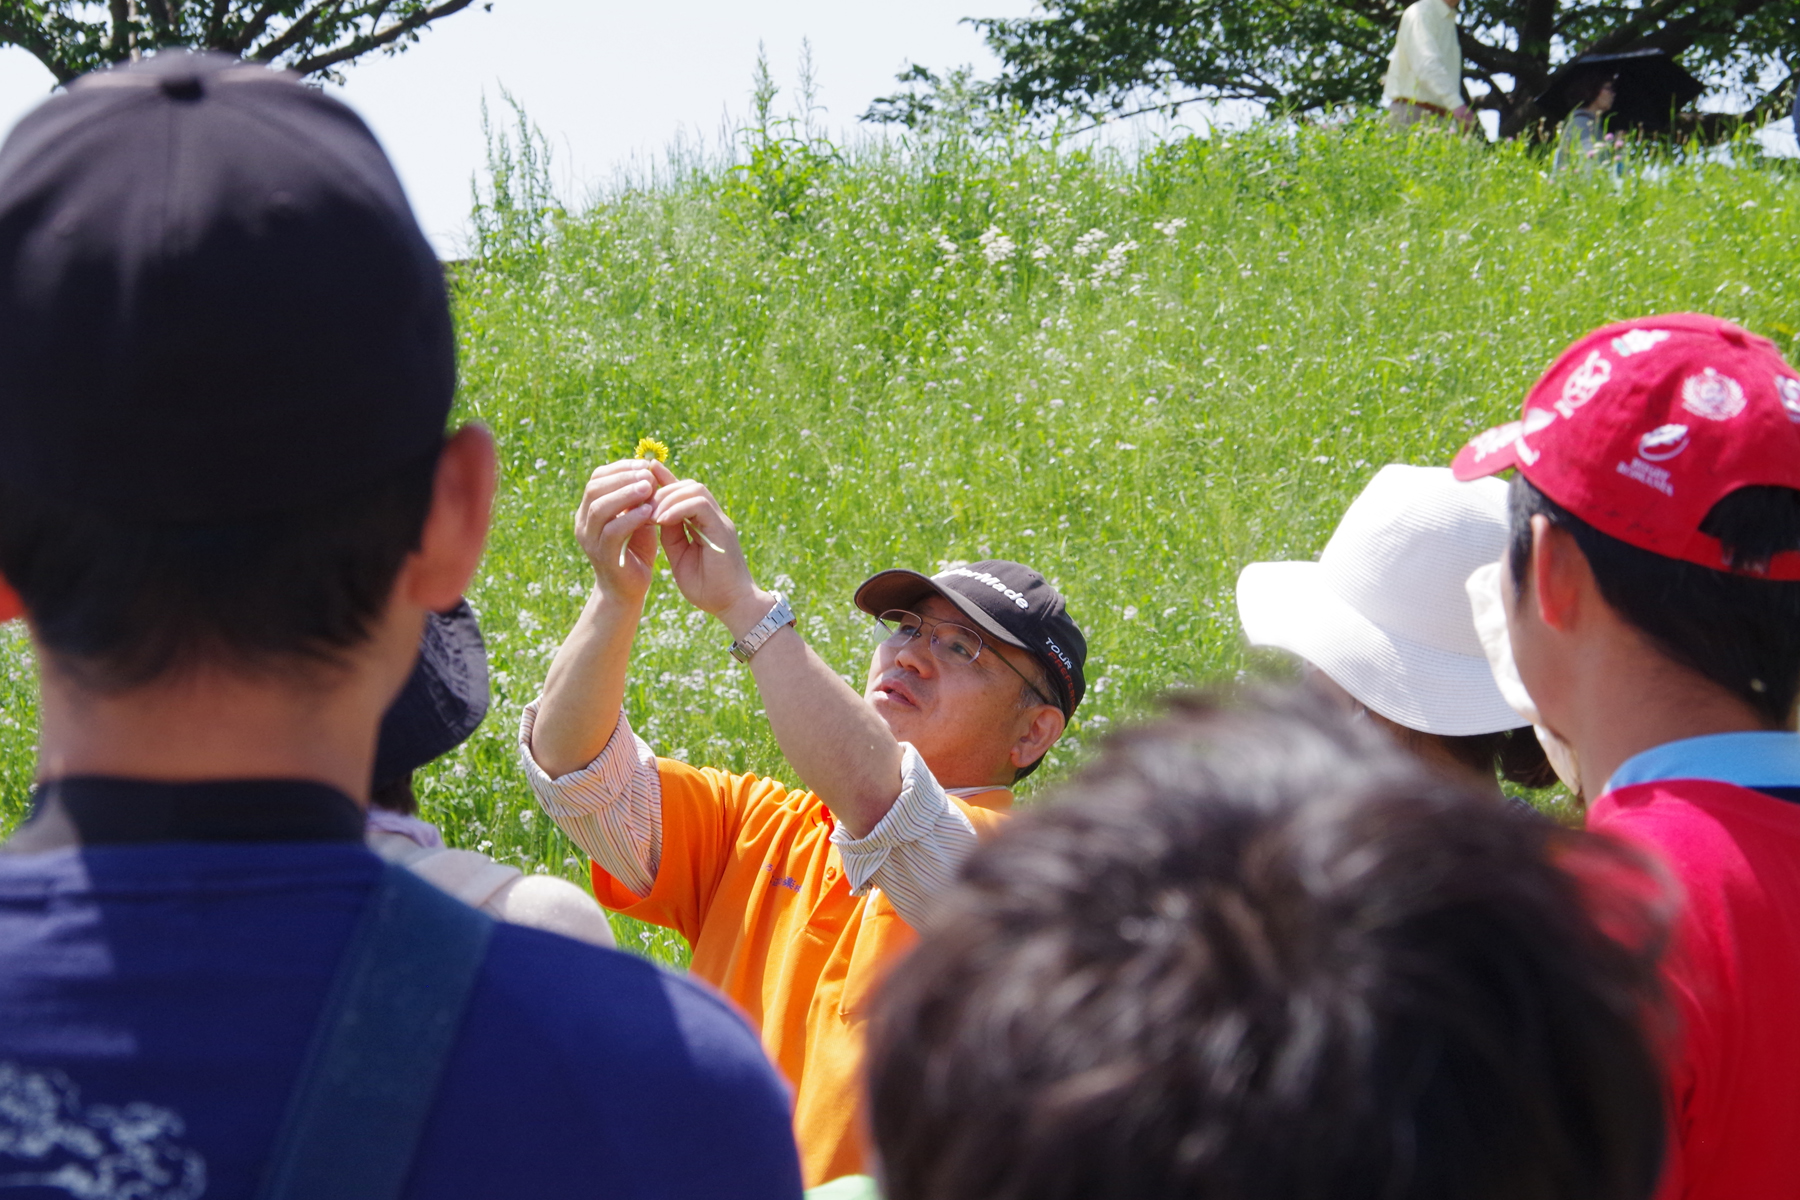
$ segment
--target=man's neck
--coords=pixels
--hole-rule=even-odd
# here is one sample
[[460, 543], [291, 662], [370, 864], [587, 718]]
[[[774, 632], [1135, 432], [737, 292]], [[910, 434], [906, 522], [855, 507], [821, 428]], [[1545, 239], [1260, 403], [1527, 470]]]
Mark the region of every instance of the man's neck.
[[388, 699], [379, 686], [353, 674], [301, 683], [281, 674], [253, 678], [208, 670], [122, 692], [95, 692], [80, 687], [46, 661], [42, 687], [39, 770], [42, 780], [94, 775], [167, 782], [236, 779], [300, 779], [326, 784], [366, 803], [378, 724]]
[[1577, 715], [1567, 721], [1569, 731], [1557, 730], [1573, 746], [1585, 790], [1591, 799], [1628, 759], [1657, 746], [1684, 739], [1721, 733], [1768, 730], [1770, 726], [1748, 705], [1708, 679], [1647, 650], [1634, 656], [1615, 658], [1610, 670], [1586, 671], [1584, 693], [1570, 709]]
[[1014, 798], [1010, 786], [1003, 784], [989, 784], [991, 785], [964, 787], [945, 787], [946, 792], [963, 800], [974, 807], [1003, 811], [1010, 809]]

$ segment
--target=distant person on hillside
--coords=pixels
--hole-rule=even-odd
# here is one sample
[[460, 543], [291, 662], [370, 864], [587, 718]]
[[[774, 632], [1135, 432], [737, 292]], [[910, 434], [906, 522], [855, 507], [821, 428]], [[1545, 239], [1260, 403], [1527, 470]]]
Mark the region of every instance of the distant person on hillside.
[[370, 852], [363, 841], [379, 724], [413, 668], [427, 614], [455, 606], [479, 561], [495, 484], [493, 437], [477, 426], [445, 433], [455, 385], [455, 342], [443, 274], [375, 137], [341, 102], [264, 65], [168, 50], [76, 81], [19, 122], [0, 151], [0, 601], [27, 620], [41, 671], [40, 744], [34, 818], [0, 850], [0, 1189], [14, 1194], [188, 1200], [204, 1195], [274, 1200], [717, 1196], [789, 1200], [801, 1191], [783, 1086], [740, 1017], [710, 990], [613, 951], [490, 919]]
[[1371, 720], [1425, 761], [1459, 778], [1479, 793], [1501, 798], [1496, 776], [1527, 787], [1544, 787], [1556, 780], [1535, 737], [1498, 690], [1475, 630], [1465, 581], [1476, 568], [1499, 559], [1507, 545], [1506, 488], [1496, 481], [1459, 484], [1445, 468], [1385, 465], [1344, 514], [1318, 561], [1251, 563], [1239, 574], [1237, 606], [1246, 637], [1252, 645], [1279, 647], [1303, 659], [1313, 687]]
[[439, 830], [419, 817], [412, 775], [469, 738], [485, 716], [490, 700], [486, 650], [474, 612], [464, 600], [446, 613], [428, 613], [419, 655], [410, 678], [384, 717], [378, 737], [365, 840], [371, 850], [496, 919], [561, 934], [598, 945], [614, 946], [613, 934], [605, 914], [586, 890], [552, 874], [526, 874], [477, 851], [446, 848]]
[[[525, 709], [520, 737], [526, 771], [547, 814], [592, 857], [596, 895], [609, 909], [681, 932], [693, 948], [692, 972], [724, 990], [760, 1025], [765, 1047], [796, 1088], [795, 1126], [809, 1187], [865, 1169], [858, 1082], [868, 998], [876, 981], [912, 940], [975, 842], [1012, 805], [1012, 785], [1037, 768], [1084, 695], [1085, 640], [1050, 582], [1021, 564], [993, 560], [952, 568], [931, 578], [908, 570], [882, 570], [859, 587], [854, 602], [882, 626], [861, 697], [806, 645], [786, 598], [755, 585], [733, 526], [707, 489], [652, 460], [631, 459], [597, 468], [575, 514], [576, 538], [594, 566], [597, 586], [550, 668], [542, 697]], [[733, 640], [730, 653], [749, 664], [774, 733], [804, 788], [659, 757], [632, 730], [621, 709], [632, 649], [660, 539], [675, 581], [687, 601], [718, 618]]]
[[1656, 1056], [1642, 1021], [1658, 1009], [1655, 955], [1663, 937], [1656, 881], [1624, 846], [1477, 797], [1318, 700], [1298, 693], [1246, 705], [1183, 700], [1160, 722], [1115, 736], [1096, 763], [977, 849], [921, 944], [883, 988], [870, 1026], [870, 1119], [886, 1200], [1317, 1200], [1649, 1200], [1666, 1136]]
[[1792, 1014], [1800, 988], [1800, 735], [1793, 732], [1800, 686], [1800, 377], [1766, 341], [1716, 317], [1679, 314], [1638, 319], [1595, 330], [1565, 351], [1527, 395], [1520, 420], [1478, 436], [1455, 459], [1457, 477], [1471, 480], [1514, 467], [1505, 611], [1512, 657], [1542, 723], [1569, 744], [1586, 791], [1588, 827], [1637, 841], [1663, 856], [1680, 884], [1686, 903], [1667, 970], [1681, 1028], [1668, 1085], [1676, 1137], [1662, 1195], [1697, 1200], [1793, 1195], [1800, 1170], [1800, 1033]]
[[1461, 78], [1463, 57], [1457, 28], [1458, 0], [1416, 0], [1404, 10], [1384, 81], [1383, 105], [1388, 109], [1388, 124], [1398, 131], [1423, 122], [1453, 122], [1463, 131], [1477, 128], [1477, 120], [1463, 99]]
[[1612, 156], [1613, 142], [1604, 127], [1604, 119], [1616, 100], [1616, 78], [1609, 73], [1596, 72], [1574, 82], [1571, 91], [1576, 107], [1565, 120], [1559, 134], [1553, 165], [1553, 172], [1607, 165]]

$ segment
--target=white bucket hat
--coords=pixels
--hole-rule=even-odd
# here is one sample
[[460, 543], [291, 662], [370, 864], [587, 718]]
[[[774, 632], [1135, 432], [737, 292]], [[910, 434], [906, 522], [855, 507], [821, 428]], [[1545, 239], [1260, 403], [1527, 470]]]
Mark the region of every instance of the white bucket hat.
[[1403, 726], [1432, 734], [1458, 736], [1496, 732], [1525, 725], [1497, 688], [1477, 632], [1465, 582], [1473, 571], [1502, 558], [1508, 537], [1507, 485], [1494, 478], [1458, 483], [1447, 468], [1391, 465], [1382, 468], [1346, 512], [1317, 561], [1253, 563], [1237, 579], [1237, 603], [1242, 626], [1250, 644], [1282, 648], [1310, 662], [1371, 710]]

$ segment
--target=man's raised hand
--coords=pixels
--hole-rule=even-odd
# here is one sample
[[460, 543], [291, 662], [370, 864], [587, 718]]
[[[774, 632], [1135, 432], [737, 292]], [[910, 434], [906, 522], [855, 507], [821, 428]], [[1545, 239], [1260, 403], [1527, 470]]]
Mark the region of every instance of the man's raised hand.
[[653, 514], [656, 489], [674, 482], [674, 476], [664, 464], [653, 460], [625, 459], [599, 467], [592, 474], [574, 516], [576, 539], [593, 564], [600, 592], [618, 600], [641, 603], [650, 585], [657, 543]]
[[652, 520], [661, 527], [662, 546], [677, 584], [687, 600], [703, 611], [722, 616], [726, 610], [757, 593], [734, 528], [709, 490], [696, 480], [676, 480], [657, 493]]

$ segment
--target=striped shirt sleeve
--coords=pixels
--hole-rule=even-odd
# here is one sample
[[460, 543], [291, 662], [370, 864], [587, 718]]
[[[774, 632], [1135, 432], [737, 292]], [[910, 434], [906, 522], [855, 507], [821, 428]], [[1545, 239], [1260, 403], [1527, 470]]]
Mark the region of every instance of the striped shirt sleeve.
[[536, 763], [529, 747], [540, 700], [534, 700], [522, 713], [519, 740], [520, 760], [539, 804], [552, 821], [600, 867], [640, 898], [652, 892], [662, 851], [661, 781], [654, 754], [648, 745], [633, 732], [623, 711], [605, 748], [588, 766], [553, 779]]
[[902, 791], [888, 812], [866, 836], [854, 839], [841, 825], [833, 829], [831, 840], [838, 850], [853, 894], [864, 895], [874, 886], [885, 892], [900, 917], [915, 929], [926, 929], [937, 898], [946, 890], [977, 842], [973, 825], [948, 796], [912, 745], [903, 742]]

